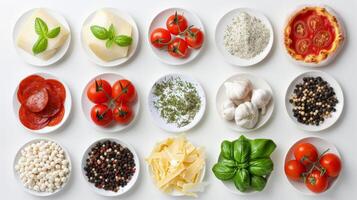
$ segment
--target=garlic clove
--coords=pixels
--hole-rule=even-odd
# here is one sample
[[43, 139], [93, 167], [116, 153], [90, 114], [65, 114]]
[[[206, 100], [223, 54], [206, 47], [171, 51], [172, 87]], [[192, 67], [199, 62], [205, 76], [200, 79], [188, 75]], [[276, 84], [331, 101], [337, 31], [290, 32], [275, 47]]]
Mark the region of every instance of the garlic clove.
[[224, 103], [223, 101], [221, 115], [225, 120], [232, 121], [234, 119], [234, 115], [236, 106], [235, 105], [232, 101], [228, 100], [227, 99]]
[[261, 112], [263, 116], [266, 112], [266, 108], [270, 101], [271, 101], [272, 97], [271, 92], [265, 89], [254, 89], [252, 93], [251, 102], [259, 109], [261, 109]]

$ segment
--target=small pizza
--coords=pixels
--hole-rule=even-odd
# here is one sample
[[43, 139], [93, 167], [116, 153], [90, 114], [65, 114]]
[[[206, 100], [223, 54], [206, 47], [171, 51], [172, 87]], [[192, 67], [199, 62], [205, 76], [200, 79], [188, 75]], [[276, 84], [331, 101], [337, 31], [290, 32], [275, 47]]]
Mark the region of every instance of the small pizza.
[[325, 8], [321, 7], [304, 7], [304, 8], [295, 13], [289, 20], [284, 32], [284, 40], [285, 46], [290, 56], [296, 60], [307, 63], [318, 64], [334, 54], [342, 44], [344, 40], [344, 36], [342, 28], [336, 17]]

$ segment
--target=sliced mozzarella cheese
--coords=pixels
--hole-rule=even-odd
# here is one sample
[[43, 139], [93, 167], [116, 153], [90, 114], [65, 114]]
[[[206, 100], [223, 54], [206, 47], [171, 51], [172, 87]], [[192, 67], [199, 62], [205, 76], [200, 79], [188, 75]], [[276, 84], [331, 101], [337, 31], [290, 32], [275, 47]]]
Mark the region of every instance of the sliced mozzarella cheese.
[[35, 32], [35, 20], [37, 17], [42, 19], [48, 26], [48, 30], [52, 30], [53, 28], [60, 27], [60, 32], [58, 36], [54, 38], [48, 40], [48, 44], [47, 49], [43, 52], [35, 55], [43, 60], [47, 60], [53, 57], [58, 50], [63, 46], [69, 35], [69, 31], [61, 24], [48, 13], [43, 9], [36, 9], [24, 23], [21, 27], [16, 42], [17, 46], [21, 48], [30, 54], [34, 55], [32, 50], [33, 46], [36, 42], [40, 36]]
[[129, 47], [121, 47], [115, 44], [108, 48], [106, 46], [106, 40], [101, 40], [95, 37], [89, 28], [94, 25], [100, 26], [108, 29], [112, 23], [115, 29], [116, 35], [121, 35], [132, 36], [132, 28], [130, 24], [125, 20], [111, 12], [105, 9], [97, 11], [89, 23], [85, 25], [82, 32], [82, 36], [85, 43], [97, 57], [104, 61], [109, 62], [121, 58], [127, 57], [129, 49]]

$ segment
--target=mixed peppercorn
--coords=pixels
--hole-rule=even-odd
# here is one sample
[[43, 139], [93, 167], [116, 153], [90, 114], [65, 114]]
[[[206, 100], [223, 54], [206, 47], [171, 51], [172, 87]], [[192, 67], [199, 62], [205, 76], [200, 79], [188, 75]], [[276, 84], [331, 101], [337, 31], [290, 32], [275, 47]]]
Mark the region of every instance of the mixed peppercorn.
[[94, 184], [97, 188], [115, 192], [117, 192], [128, 184], [135, 173], [136, 167], [133, 154], [128, 148], [124, 147], [116, 142], [107, 140], [103, 142], [98, 142], [90, 151], [86, 160], [86, 164], [84, 168], [87, 177], [89, 182]]
[[293, 94], [289, 100], [289, 101], [293, 106], [293, 114], [295, 118], [297, 118], [298, 122], [308, 125], [315, 125], [317, 126], [324, 122], [327, 118], [331, 117], [331, 113], [336, 112], [336, 106], [338, 102], [334, 89], [330, 86], [328, 82], [324, 80], [320, 77], [304, 77], [302, 83], [297, 84], [294, 89]]

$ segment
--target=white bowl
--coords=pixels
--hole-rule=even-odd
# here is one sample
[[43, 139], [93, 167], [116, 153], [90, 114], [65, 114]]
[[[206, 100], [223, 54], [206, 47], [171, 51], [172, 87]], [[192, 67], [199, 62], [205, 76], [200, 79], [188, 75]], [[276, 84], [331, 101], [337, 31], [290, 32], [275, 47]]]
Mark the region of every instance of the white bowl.
[[[341, 18], [333, 9], [328, 6], [324, 5], [312, 5], [306, 4], [297, 7], [290, 16], [287, 17], [284, 28], [288, 25], [291, 18], [293, 17], [304, 8], [307, 7], [316, 7], [316, 6], [325, 8], [329, 13], [336, 17], [337, 20], [340, 26], [342, 34], [344, 38], [344, 39], [336, 51], [332, 54], [322, 61], [316, 64], [317, 63], [307, 63], [303, 61], [300, 61], [295, 59], [285, 51], [287, 56], [288, 56], [291, 61], [296, 64], [307, 67], [322, 67], [327, 65], [331, 63], [336, 57], [339, 53], [343, 47], [346, 39], [346, 32], [344, 26], [344, 24]], [[282, 39], [284, 47], [286, 48], [284, 42], [285, 36], [283, 33], [283, 39]]]
[[[24, 191], [29, 193], [30, 194], [35, 196], [39, 196], [44, 197], [51, 196], [63, 190], [70, 180], [72, 172], [72, 165], [70, 157], [68, 152], [63, 146], [59, 144], [55, 141], [48, 139], [43, 138], [41, 139], [35, 139], [30, 141], [25, 144], [17, 151], [13, 164], [13, 171], [15, 178]], [[69, 175], [66, 182], [63, 184], [61, 188], [51, 193], [49, 192], [38, 192], [27, 188], [23, 185], [19, 176], [15, 169], [15, 167], [17, 164], [17, 163], [21, 156], [21, 151], [27, 146], [41, 141], [50, 141], [55, 143], [59, 145], [64, 151], [65, 157], [68, 159], [69, 163], [69, 171], [70, 169]]]
[[[204, 91], [200, 84], [195, 80], [192, 77], [181, 74], [168, 74], [158, 79], [153, 85], [149, 93], [148, 99], [149, 109], [154, 123], [162, 129], [169, 132], [177, 133], [181, 133], [189, 130], [199, 123], [203, 116], [206, 108], [206, 96]], [[190, 123], [185, 126], [181, 127], [177, 127], [176, 125], [172, 123], [172, 124], [167, 123], [160, 115], [160, 114], [154, 105], [154, 101], [157, 97], [153, 94], [155, 84], [159, 83], [166, 79], [171, 78], [177, 78], [179, 77], [182, 81], [186, 81], [192, 83], [195, 87], [201, 100], [201, 104], [200, 109], [196, 114], [194, 118]]]
[[83, 27], [89, 23], [94, 16], [96, 12], [96, 11], [92, 12], [85, 20], [82, 26], [81, 37], [80, 35], [81, 39], [82, 46], [89, 59], [94, 63], [100, 66], [105, 67], [114, 67], [122, 64], [128, 61], [135, 54], [140, 38], [139, 31], [135, 21], [134, 20], [130, 15], [124, 12], [118, 10], [114, 8], [102, 8], [102, 9], [111, 12], [125, 20], [132, 26], [132, 39], [133, 37], [132, 43], [129, 48], [129, 51], [127, 57], [108, 62], [104, 61], [97, 57], [85, 43], [82, 36], [83, 28]]
[[[45, 73], [36, 73], [31, 75], [38, 75], [46, 79], [53, 79], [57, 80], [62, 83], [65, 89], [66, 93], [66, 98], [64, 104], [65, 113], [63, 118], [61, 122], [58, 124], [52, 127], [48, 126], [38, 130], [32, 130], [24, 126], [21, 122], [19, 118], [19, 110], [21, 106], [21, 105], [17, 98], [18, 85], [15, 90], [13, 96], [13, 109], [16, 117], [19, 124], [27, 130], [33, 133], [40, 134], [44, 134], [53, 132], [60, 128], [60, 127], [64, 125], [70, 114], [72, 106], [72, 99], [70, 91], [68, 87], [65, 83], [65, 82], [53, 75]], [[21, 80], [19, 83], [20, 84]]]
[[[216, 45], [219, 51], [222, 55], [224, 57], [225, 61], [233, 65], [244, 67], [251, 66], [256, 64], [262, 61], [269, 53], [273, 45], [274, 38], [274, 34], [272, 26], [269, 20], [265, 15], [258, 11], [250, 8], [238, 8], [232, 10], [224, 15], [219, 21], [216, 27], [215, 34], [215, 39]], [[257, 17], [255, 18], [260, 19], [263, 24], [269, 29], [270, 35], [270, 39], [268, 44], [262, 52], [253, 58], [249, 59], [243, 59], [236, 56], [232, 55], [228, 52], [224, 46], [223, 37], [224, 39], [224, 32], [227, 26], [231, 23], [233, 18], [241, 12], [245, 12], [252, 16]]]
[[[100, 195], [105, 196], [111, 197], [118, 196], [122, 195], [130, 190], [135, 184], [138, 179], [138, 178], [140, 171], [140, 162], [134, 148], [130, 145], [120, 140], [113, 138], [103, 138], [91, 144], [86, 150], [83, 155], [81, 163], [81, 171], [84, 178], [91, 190]], [[84, 168], [86, 165], [86, 160], [88, 156], [88, 154], [91, 150], [97, 143], [107, 141], [107, 140], [116, 142], [124, 147], [128, 148], [132, 153], [134, 157], [134, 159], [136, 170], [132, 178], [128, 183], [127, 185], [122, 188], [117, 192], [109, 191], [95, 187], [95, 185], [89, 182], [84, 170]]]
[[[336, 80], [333, 77], [326, 73], [321, 71], [309, 71], [303, 73], [299, 75], [292, 81], [287, 89], [285, 97], [285, 104], [286, 110], [290, 118], [294, 121], [297, 126], [303, 130], [314, 132], [321, 131], [326, 129], [330, 127], [338, 120], [342, 113], [344, 105], [344, 97], [343, 92], [340, 86]], [[298, 122], [296, 118], [293, 116], [293, 112], [292, 111], [293, 107], [291, 103], [290, 105], [289, 99], [292, 94], [296, 84], [301, 83], [303, 78], [308, 76], [316, 77], [320, 76], [321, 77], [326, 81], [327, 81], [334, 90], [334, 91], [339, 102], [337, 104], [335, 108], [336, 108], [336, 112], [332, 112], [332, 117], [326, 119], [323, 123], [318, 126], [306, 125]]]
[[[188, 24], [188, 26], [193, 25], [195, 26], [193, 27], [199, 28], [205, 35], [204, 27], [201, 21], [198, 16], [191, 11], [186, 9], [180, 8], [169, 8], [162, 11], [154, 17], [149, 26], [148, 33], [148, 43], [150, 46], [155, 55], [164, 63], [171, 65], [182, 65], [187, 63], [193, 60], [198, 56], [201, 51], [203, 47], [203, 46], [200, 49], [190, 49], [189, 47], [189, 56], [186, 58], [177, 58], [173, 57], [165, 50], [161, 50], [151, 45], [150, 39], [150, 35], [153, 30], [157, 28], [165, 28], [166, 30], [166, 20], [177, 11], [178, 14], [182, 14], [182, 12], [184, 16], [187, 20]], [[172, 39], [177, 36], [172, 35]], [[205, 40], [203, 44], [204, 46]]]
[[[329, 149], [328, 153], [332, 153], [336, 155], [340, 158], [341, 158], [340, 154], [335, 146], [331, 143], [326, 140], [323, 139], [318, 137], [308, 137], [300, 140], [294, 143], [291, 147], [287, 153], [285, 157], [285, 163], [291, 160], [295, 159], [294, 154], [293, 152], [297, 145], [303, 143], [310, 143], [314, 145], [320, 153], [324, 152], [325, 150]], [[315, 196], [323, 194], [330, 190], [333, 186], [334, 187], [339, 179], [340, 175], [339, 176], [333, 179], [329, 179], [329, 186], [327, 190], [321, 193], [315, 193], [311, 191], [307, 188], [303, 182], [301, 182], [293, 181], [288, 178], [287, 179], [289, 182], [295, 189], [303, 194], [308, 195], [315, 195]]]
[[[114, 122], [114, 121], [108, 126], [104, 127], [98, 126], [93, 122], [90, 115], [91, 111], [92, 108], [95, 104], [88, 99], [87, 94], [88, 87], [89, 87], [91, 83], [97, 79], [102, 79], [108, 81], [111, 85], [111, 86], [118, 80], [122, 79], [126, 79], [126, 78], [118, 74], [114, 73], [104, 73], [98, 75], [90, 80], [84, 88], [82, 92], [81, 101], [81, 105], [83, 113], [86, 118], [90, 124], [98, 130], [105, 132], [109, 132], [112, 133], [121, 131], [129, 127], [134, 123], [137, 118], [139, 114], [140, 106], [140, 99], [138, 93], [136, 102], [132, 105], [134, 116], [132, 120], [129, 124], [123, 125]], [[137, 90], [137, 87], [134, 88]]]
[[34, 11], [40, 8], [35, 8], [28, 11], [21, 15], [19, 19], [17, 21], [13, 29], [13, 35], [12, 33], [14, 48], [15, 46], [16, 51], [21, 58], [27, 63], [31, 65], [36, 66], [43, 67], [51, 65], [59, 61], [66, 53], [69, 48], [71, 40], [71, 32], [70, 27], [66, 20], [62, 15], [55, 11], [51, 9], [45, 8], [46, 12], [47, 12], [53, 17], [61, 23], [69, 32], [68, 38], [67, 39], [63, 45], [53, 57], [48, 60], [43, 60], [35, 56], [30, 54], [17, 46], [16, 44], [16, 40], [19, 34], [21, 27], [31, 15], [33, 11]]
[[[274, 94], [272, 89], [268, 82], [261, 78], [251, 74], [245, 73], [240, 73], [242, 74], [237, 74], [232, 76], [226, 80], [224, 82], [219, 88], [216, 95], [216, 108], [219, 114], [226, 125], [233, 130], [240, 132], [251, 132], [256, 130], [260, 128], [265, 124], [266, 124], [271, 117], [274, 110]], [[228, 98], [225, 91], [224, 83], [230, 81], [238, 80], [241, 79], [246, 79], [250, 80], [253, 86], [253, 89], [265, 89], [269, 91], [272, 96], [271, 100], [267, 106], [266, 112], [263, 116], [260, 111], [259, 121], [253, 129], [247, 129], [236, 125], [235, 121], [230, 121], [223, 119], [222, 114], [221, 116], [222, 110], [222, 106], [224, 102], [224, 101], [228, 100]]]

